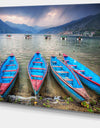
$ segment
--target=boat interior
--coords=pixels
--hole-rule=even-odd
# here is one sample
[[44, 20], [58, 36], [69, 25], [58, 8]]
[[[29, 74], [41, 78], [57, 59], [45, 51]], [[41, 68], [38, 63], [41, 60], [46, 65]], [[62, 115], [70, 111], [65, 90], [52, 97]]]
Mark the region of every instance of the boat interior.
[[46, 65], [43, 58], [42, 58], [40, 53], [35, 53], [35, 55], [34, 56], [30, 62], [29, 66], [29, 70], [31, 77], [31, 79], [42, 80], [46, 72]]
[[87, 78], [96, 82], [100, 84], [100, 77], [97, 75], [92, 71], [86, 67], [82, 64], [80, 63], [68, 56], [64, 56], [65, 63], [69, 66], [75, 71], [79, 73]]
[[81, 83], [79, 87], [78, 81], [79, 81], [76, 75], [72, 70], [67, 67], [58, 59], [56, 58], [58, 57], [52, 56], [51, 59], [51, 65], [54, 70], [62, 79], [70, 84], [70, 86], [72, 86], [74, 88], [81, 88], [81, 86], [82, 88]]
[[15, 59], [15, 56], [9, 56], [7, 60], [5, 62], [1, 68], [1, 82], [4, 83], [10, 83], [12, 79], [13, 79], [16, 74], [16, 73], [18, 66], [18, 65]]

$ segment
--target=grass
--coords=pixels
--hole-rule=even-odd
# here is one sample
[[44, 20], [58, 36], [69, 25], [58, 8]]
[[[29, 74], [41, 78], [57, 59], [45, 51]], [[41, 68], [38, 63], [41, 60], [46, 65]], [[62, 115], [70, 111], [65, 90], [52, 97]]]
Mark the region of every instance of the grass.
[[72, 103], [74, 101], [71, 96], [69, 99]]
[[22, 100], [20, 99], [16, 100], [19, 102]]
[[100, 112], [100, 108], [96, 108], [96, 110]]
[[82, 101], [84, 102], [81, 102], [81, 106], [85, 107], [89, 109], [90, 106], [89, 105], [86, 101]]
[[48, 108], [50, 107], [50, 105], [45, 103], [43, 103], [43, 107], [44, 106]]
[[67, 97], [66, 96], [62, 99], [67, 100]]
[[69, 101], [65, 102], [68, 104], [69, 104]]
[[51, 101], [47, 100], [47, 104], [48, 103]]
[[42, 100], [43, 98], [41, 95], [39, 99]]
[[1, 96], [0, 99], [0, 101], [3, 101], [4, 100]]
[[89, 112], [94, 112], [92, 108], [90, 108], [86, 110]]

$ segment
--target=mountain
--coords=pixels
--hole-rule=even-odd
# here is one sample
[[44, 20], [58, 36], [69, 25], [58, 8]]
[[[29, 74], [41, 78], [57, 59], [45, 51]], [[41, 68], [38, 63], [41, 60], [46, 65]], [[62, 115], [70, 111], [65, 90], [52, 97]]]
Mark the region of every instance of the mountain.
[[19, 29], [24, 33], [31, 33], [35, 34], [39, 32], [40, 30], [44, 29], [44, 28], [37, 26], [31, 27], [33, 26], [29, 26], [25, 24], [16, 24], [8, 21], [4, 22], [11, 27], [14, 28]]
[[13, 28], [8, 25], [1, 20], [0, 21], [0, 33], [22, 33], [22, 31], [18, 29]]
[[54, 34], [63, 33], [67, 31], [72, 31], [74, 33], [81, 33], [87, 31], [91, 32], [94, 31], [100, 31], [100, 14], [95, 14], [97, 15], [92, 15], [82, 18], [78, 20], [73, 21], [69, 23], [66, 23], [66, 24], [55, 27], [50, 28], [46, 29], [40, 31], [39, 33], [45, 34], [46, 33]]
[[80, 33], [84, 33], [86, 31], [91, 32], [95, 32], [97, 36], [100, 35], [100, 14], [95, 14], [97, 15], [91, 15], [77, 20], [67, 23], [66, 24], [55, 27], [49, 28], [45, 28], [37, 26], [34, 26], [34, 27], [23, 24], [16, 24], [11, 22], [5, 21], [7, 22], [2, 22], [4, 21], [0, 20], [0, 33], [27, 33], [38, 34], [36, 33], [41, 34], [54, 34], [65, 33], [69, 31], [74, 33], [75, 34]]

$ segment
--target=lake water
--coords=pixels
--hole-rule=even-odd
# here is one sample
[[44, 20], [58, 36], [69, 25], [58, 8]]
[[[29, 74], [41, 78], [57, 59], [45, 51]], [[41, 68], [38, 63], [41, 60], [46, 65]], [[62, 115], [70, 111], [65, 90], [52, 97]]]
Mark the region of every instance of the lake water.
[[[12, 53], [15, 55], [19, 63], [20, 68], [19, 71], [18, 77], [14, 87], [11, 93], [11, 94], [19, 96], [28, 97], [32, 96], [34, 95], [32, 89], [30, 81], [28, 76], [27, 69], [28, 64], [31, 58], [34, 54], [35, 52], [39, 51], [46, 60], [46, 61], [48, 64], [49, 65], [51, 55], [54, 55], [60, 58], [60, 59], [64, 59], [63, 58], [62, 54], [64, 53], [75, 59], [89, 68], [93, 71], [100, 76], [100, 39], [98, 38], [83, 38], [83, 40], [81, 41], [77, 41], [76, 37], [68, 37], [67, 40], [62, 40], [61, 41], [60, 36], [54, 35], [51, 36], [51, 39], [47, 39], [47, 41], [44, 37], [44, 35], [32, 35], [32, 39], [26, 39], [24, 38], [24, 34], [13, 34], [11, 38], [6, 37], [5, 33], [4, 35], [0, 35], [0, 58], [2, 62]], [[39, 95], [52, 97], [57, 96], [62, 96], [62, 97], [66, 96], [65, 92], [63, 90], [52, 76], [50, 72], [50, 68], [49, 68], [47, 76], [43, 85], [40, 91]], [[90, 96], [91, 95], [95, 96], [95, 94], [93, 92], [86, 88]]]

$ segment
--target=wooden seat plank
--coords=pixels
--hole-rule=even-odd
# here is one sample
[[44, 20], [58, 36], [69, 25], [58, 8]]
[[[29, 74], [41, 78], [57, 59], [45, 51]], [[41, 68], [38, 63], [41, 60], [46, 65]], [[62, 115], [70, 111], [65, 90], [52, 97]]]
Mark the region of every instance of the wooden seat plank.
[[41, 70], [45, 70], [45, 68], [36, 68], [32, 67], [29, 69], [34, 69]]
[[70, 72], [64, 71], [55, 71], [58, 73], [68, 73]]
[[44, 76], [36, 75], [30, 75], [33, 77], [37, 77], [42, 78]]
[[17, 70], [15, 70], [3, 70], [3, 72], [13, 72]]
[[51, 66], [54, 67], [63, 67], [61, 66]]
[[79, 72], [86, 72], [83, 70], [76, 70]]
[[2, 78], [13, 78], [15, 77], [9, 76], [2, 76]]
[[38, 62], [34, 61], [33, 63], [41, 63], [42, 64], [44, 62]]
[[63, 80], [69, 81], [73, 81], [73, 79], [69, 79], [68, 77]]

